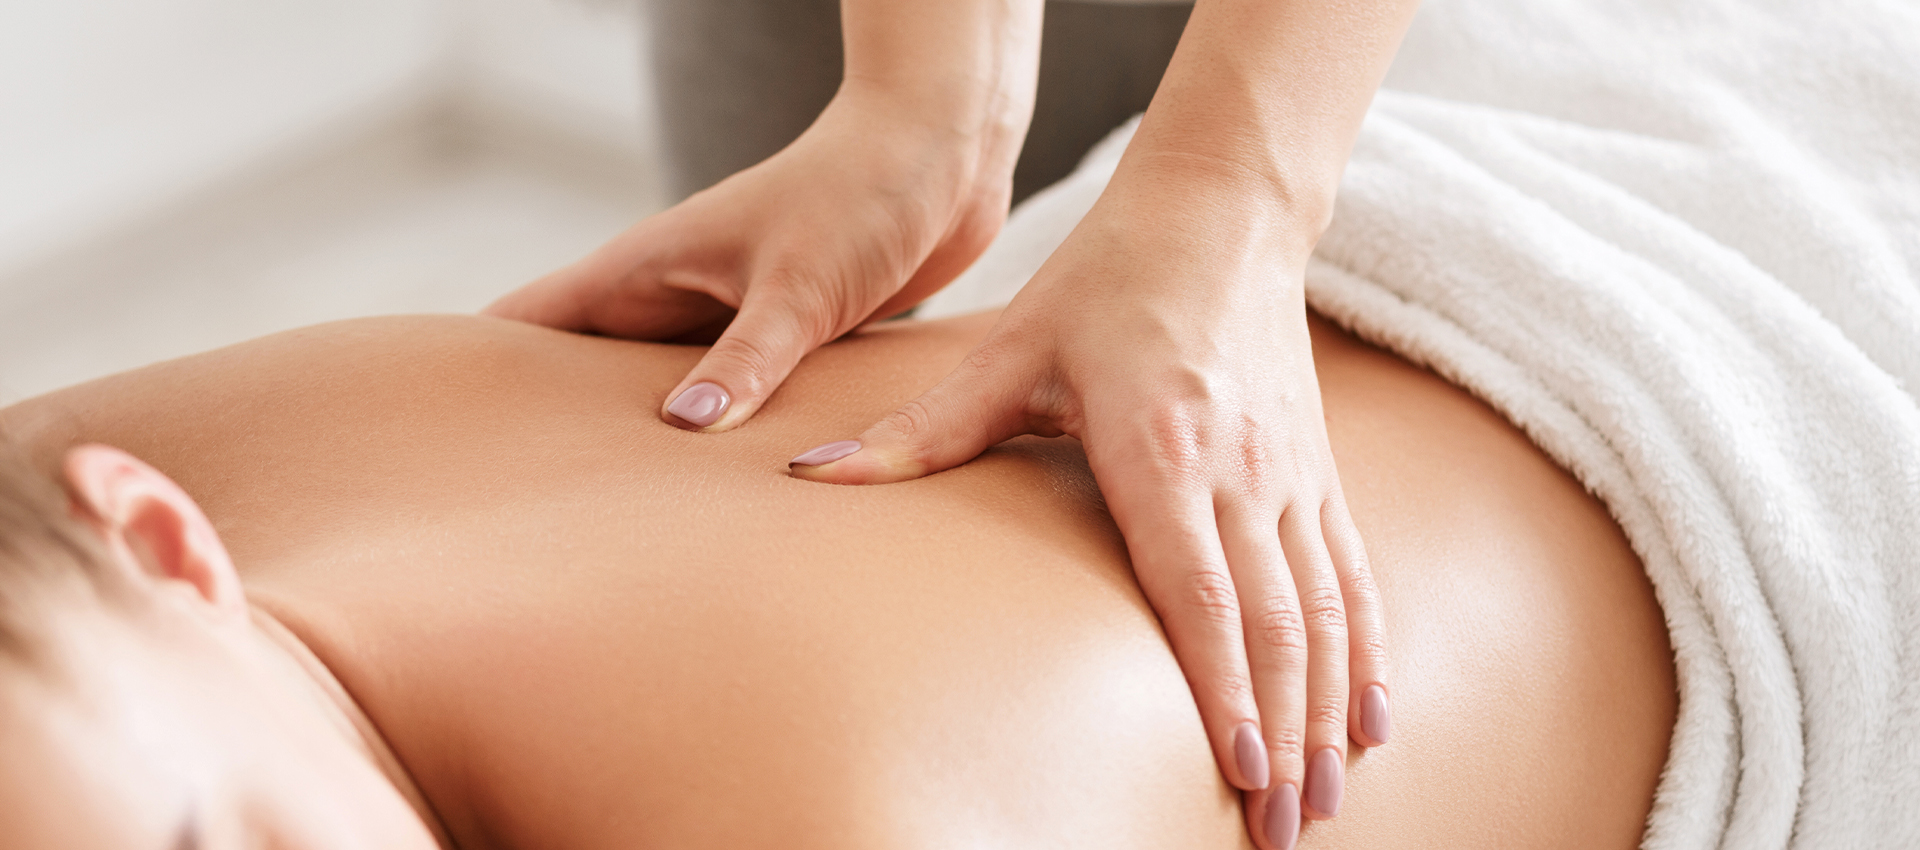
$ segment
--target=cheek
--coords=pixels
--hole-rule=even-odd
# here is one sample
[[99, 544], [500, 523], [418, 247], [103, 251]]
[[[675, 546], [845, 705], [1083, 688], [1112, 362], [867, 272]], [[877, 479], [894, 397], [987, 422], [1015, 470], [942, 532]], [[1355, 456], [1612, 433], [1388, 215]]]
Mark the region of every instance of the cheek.
[[50, 723], [23, 723], [11, 716], [0, 720], [0, 847], [94, 848], [171, 847], [189, 796], [180, 780], [127, 746], [109, 731], [67, 716]]
[[351, 752], [292, 757], [274, 769], [270, 798], [259, 807], [263, 830], [274, 838], [267, 846], [315, 850], [348, 850], [352, 848], [380, 848], [384, 850], [437, 850], [437, 844], [419, 816], [385, 777], [365, 759]]

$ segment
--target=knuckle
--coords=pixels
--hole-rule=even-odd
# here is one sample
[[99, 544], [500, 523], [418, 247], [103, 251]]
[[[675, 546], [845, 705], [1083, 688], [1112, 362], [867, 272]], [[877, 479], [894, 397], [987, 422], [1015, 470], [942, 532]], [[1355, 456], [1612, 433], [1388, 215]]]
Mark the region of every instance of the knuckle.
[[1386, 667], [1388, 656], [1388, 650], [1383, 637], [1376, 631], [1370, 630], [1350, 640], [1349, 651], [1350, 663], [1358, 667], [1380, 670]]
[[906, 438], [911, 442], [920, 440], [935, 431], [936, 419], [930, 406], [921, 398], [915, 398], [905, 403], [895, 410], [887, 419], [887, 427]]
[[1273, 447], [1262, 432], [1250, 422], [1243, 425], [1239, 441], [1239, 460], [1242, 467], [1252, 473], [1263, 473], [1272, 469], [1275, 463]]
[[1145, 454], [1155, 468], [1172, 471], [1189, 471], [1200, 467], [1203, 457], [1202, 418], [1181, 405], [1154, 410], [1147, 418], [1142, 436]]
[[1239, 440], [1238, 464], [1235, 473], [1241, 487], [1257, 502], [1271, 502], [1279, 486], [1278, 465], [1271, 442], [1261, 433], [1256, 430], [1241, 436]]
[[1217, 626], [1230, 626], [1239, 624], [1240, 617], [1238, 600], [1230, 577], [1220, 570], [1204, 569], [1191, 573], [1185, 582], [1183, 602], [1186, 608], [1205, 618], [1210, 623]]
[[1299, 664], [1305, 661], [1308, 644], [1306, 624], [1296, 606], [1289, 604], [1274, 605], [1256, 617], [1253, 624], [1253, 638], [1260, 645], [1277, 653], [1283, 665]]
[[1040, 394], [1039, 389], [1049, 364], [1041, 353], [1029, 346], [995, 337], [985, 341], [972, 350], [955, 371], [956, 378], [970, 384], [1016, 385], [1025, 388], [1028, 413], [1037, 412], [1035, 400]]
[[1223, 705], [1231, 706], [1255, 704], [1255, 693], [1250, 676], [1242, 672], [1222, 672], [1214, 675], [1212, 687], [1218, 697], [1223, 701]]
[[1274, 727], [1270, 725], [1263, 729], [1265, 741], [1270, 751], [1289, 757], [1298, 757], [1305, 751], [1305, 738], [1303, 730], [1289, 727]]
[[1258, 413], [1234, 402], [1232, 394], [1221, 391], [1206, 375], [1179, 371], [1170, 382], [1187, 385], [1162, 394], [1139, 420], [1139, 438], [1143, 455], [1160, 469], [1200, 476], [1259, 505], [1274, 505], [1277, 493], [1291, 481], [1285, 471], [1285, 442]]
[[1378, 598], [1378, 586], [1366, 562], [1362, 560], [1357, 563], [1351, 564], [1343, 572], [1342, 582], [1347, 593], [1364, 605], [1372, 605]]
[[707, 357], [719, 360], [743, 377], [752, 386], [731, 388], [737, 393], [756, 392], [768, 382], [770, 373], [780, 361], [780, 354], [763, 339], [747, 334], [726, 336], [715, 344]]
[[1325, 635], [1344, 635], [1347, 629], [1347, 620], [1343, 598], [1336, 588], [1314, 588], [1303, 592], [1301, 603], [1304, 619], [1310, 630]]
[[1308, 710], [1308, 727], [1319, 726], [1344, 730], [1346, 726], [1346, 712], [1345, 707], [1340, 700], [1325, 700], [1310, 706]]
[[882, 441], [896, 443], [910, 455], [923, 457], [938, 453], [953, 436], [942, 430], [940, 417], [923, 396], [908, 401], [886, 417], [876, 428], [882, 435]]
[[987, 377], [1001, 374], [1011, 369], [1021, 368], [1025, 359], [1024, 353], [1015, 349], [996, 336], [982, 342], [971, 350], [962, 361], [959, 368], [971, 377]]

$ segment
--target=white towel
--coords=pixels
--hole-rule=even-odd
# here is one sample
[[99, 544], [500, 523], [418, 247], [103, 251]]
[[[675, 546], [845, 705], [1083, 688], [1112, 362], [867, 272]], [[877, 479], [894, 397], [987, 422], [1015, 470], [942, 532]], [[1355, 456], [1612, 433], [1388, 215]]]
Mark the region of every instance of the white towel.
[[[1308, 271], [1307, 296], [1315, 309], [1488, 400], [1604, 500], [1644, 561], [1672, 629], [1681, 708], [1645, 842], [1647, 848], [1920, 848], [1920, 377], [1920, 4], [1887, 0], [1750, 0], [1431, 0], [1420, 13], [1357, 142], [1332, 223]], [[926, 308], [931, 316], [1004, 303], [1096, 200], [1132, 128], [1096, 148], [1078, 173], [1025, 204], [981, 263]]]

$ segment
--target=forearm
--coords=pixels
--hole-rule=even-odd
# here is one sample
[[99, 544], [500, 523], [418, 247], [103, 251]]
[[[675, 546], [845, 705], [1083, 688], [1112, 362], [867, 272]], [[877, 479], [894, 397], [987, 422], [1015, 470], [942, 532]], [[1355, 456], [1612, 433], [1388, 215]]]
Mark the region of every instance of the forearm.
[[976, 155], [982, 178], [1008, 181], [1031, 117], [1037, 81], [1043, 0], [841, 0], [846, 60], [844, 92], [883, 100], [898, 114], [954, 139]]
[[1116, 185], [1143, 184], [1149, 197], [1174, 190], [1166, 181], [1181, 182], [1187, 194], [1207, 194], [1202, 207], [1228, 212], [1241, 221], [1254, 221], [1283, 236], [1286, 252], [1302, 263], [1330, 217], [1335, 191], [1361, 121], [1418, 4], [1418, 0], [1199, 0], [1169, 69], [1115, 179]]

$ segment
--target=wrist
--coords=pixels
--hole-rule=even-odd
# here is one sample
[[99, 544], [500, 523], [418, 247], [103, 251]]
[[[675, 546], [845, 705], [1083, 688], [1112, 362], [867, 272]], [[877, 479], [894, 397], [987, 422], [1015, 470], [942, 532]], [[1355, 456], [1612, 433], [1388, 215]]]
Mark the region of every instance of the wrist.
[[976, 93], [936, 92], [892, 82], [847, 78], [823, 114], [823, 123], [836, 125], [868, 142], [867, 149], [904, 158], [930, 178], [952, 185], [961, 194], [1010, 192], [1014, 167], [1026, 127], [1026, 113], [985, 102]]
[[1032, 116], [1037, 80], [1043, 0], [944, 0], [938, 3], [900, 3], [895, 0], [841, 0], [845, 67], [838, 99], [874, 104], [896, 122], [909, 123], [940, 137], [951, 151], [963, 151], [978, 185], [1005, 182], [1010, 190], [1014, 162]]
[[1095, 210], [1138, 222], [1136, 227], [1184, 231], [1192, 239], [1204, 241], [1213, 250], [1233, 251], [1253, 261], [1301, 273], [1328, 223], [1332, 212], [1333, 187], [1310, 181], [1291, 181], [1228, 157], [1180, 151], [1128, 149]]

